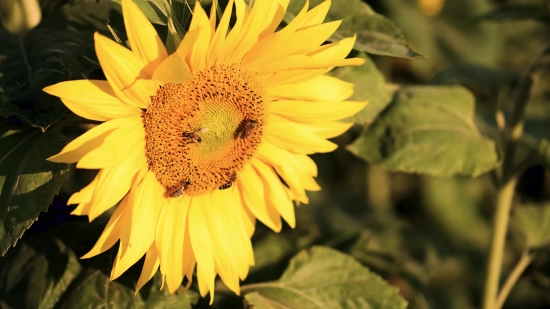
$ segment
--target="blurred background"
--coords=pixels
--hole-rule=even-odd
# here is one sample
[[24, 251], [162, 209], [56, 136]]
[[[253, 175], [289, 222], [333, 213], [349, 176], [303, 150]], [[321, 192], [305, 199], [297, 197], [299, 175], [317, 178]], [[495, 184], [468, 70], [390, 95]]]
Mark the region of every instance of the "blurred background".
[[[244, 284], [278, 279], [288, 264], [289, 259], [302, 249], [318, 244], [332, 247], [349, 254], [397, 287], [409, 303], [409, 309], [449, 309], [480, 308], [496, 195], [494, 171], [473, 178], [468, 176], [438, 177], [392, 171], [375, 164], [369, 164], [345, 149], [360, 136], [363, 127], [357, 126], [333, 140], [341, 146], [333, 153], [312, 155], [319, 168], [318, 182], [324, 190], [310, 193], [310, 204], [297, 207], [297, 224], [295, 229], [285, 228], [278, 235], [258, 222], [253, 239], [256, 262]], [[482, 133], [495, 139], [495, 109], [503, 110], [506, 116], [510, 105], [515, 76], [525, 70], [531, 60], [550, 40], [549, 1], [514, 0], [367, 0], [373, 10], [394, 22], [402, 31], [411, 49], [427, 57], [411, 60], [368, 54], [372, 62], [388, 84], [401, 86], [456, 83], [463, 85], [471, 91], [476, 101], [475, 121]], [[46, 235], [60, 239], [80, 257], [94, 244], [109, 216], [103, 216], [89, 225], [86, 219], [71, 217], [65, 204], [70, 196], [90, 182], [96, 174], [91, 171], [77, 170], [71, 165], [68, 178], [50, 207], [23, 237], [23, 242], [36, 243]], [[509, 309], [550, 309], [550, 251], [544, 247], [519, 279], [503, 307]], [[526, 115], [526, 135], [534, 140], [550, 137], [550, 78], [548, 67], [550, 58], [543, 57], [535, 70], [533, 87]], [[550, 175], [544, 164], [533, 159], [523, 167], [517, 187], [512, 219], [517, 208], [528, 206], [545, 207], [550, 203]], [[503, 281], [523, 252], [526, 238], [513, 221], [507, 238], [503, 270]], [[91, 20], [102, 32], [108, 33], [104, 21], [109, 18], [110, 24], [123, 39], [124, 34], [119, 12], [109, 10]], [[227, 292], [221, 287], [213, 308], [242, 308], [242, 299]], [[82, 265], [108, 273], [114, 254], [111, 250], [99, 257], [81, 261]], [[42, 15], [53, 14], [62, 4], [80, 2], [75, 0], [40, 0]], [[93, 123], [70, 126], [62, 133], [70, 140], [88, 129]], [[140, 263], [120, 279], [120, 283], [132, 286], [141, 270]], [[357, 99], [369, 99], [369, 87], [357, 85]], [[208, 308], [207, 300], [199, 299], [196, 308]], [[16, 258], [20, 251], [10, 250], [6, 258]], [[101, 76], [101, 71], [92, 71], [89, 76]], [[159, 31], [166, 33], [165, 27], [158, 26]]]

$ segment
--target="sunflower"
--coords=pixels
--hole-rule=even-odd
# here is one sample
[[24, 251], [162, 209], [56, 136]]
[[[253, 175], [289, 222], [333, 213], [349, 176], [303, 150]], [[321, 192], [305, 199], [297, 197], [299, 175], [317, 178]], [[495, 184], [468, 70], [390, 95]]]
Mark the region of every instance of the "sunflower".
[[[215, 0], [209, 18], [197, 0], [188, 31], [176, 51], [169, 55], [152, 25], [131, 0], [122, 0], [122, 9], [130, 50], [97, 32], [94, 37], [96, 53], [107, 80], [79, 80], [63, 82], [47, 87], [44, 91], [60, 98], [71, 111], [84, 118], [103, 122], [72, 141], [58, 154], [48, 159], [53, 162], [76, 163], [76, 168], [99, 169], [97, 176], [88, 186], [71, 196], [67, 204], [77, 204], [74, 214], [88, 216], [90, 221], [118, 204], [97, 243], [83, 258], [88, 258], [102, 253], [117, 243], [119, 247], [110, 277], [113, 281], [145, 255], [145, 261], [136, 288], [136, 293], [159, 269], [170, 292], [175, 292], [184, 280], [189, 284], [195, 270], [200, 294], [213, 296], [215, 279], [218, 274], [229, 289], [239, 294], [239, 280], [245, 278], [254, 259], [250, 238], [254, 231], [256, 218], [275, 231], [281, 231], [283, 218], [291, 228], [295, 226], [294, 203], [309, 203], [305, 191], [321, 190], [314, 178], [317, 174], [317, 167], [307, 154], [331, 152], [338, 146], [327, 139], [344, 133], [353, 124], [337, 122], [363, 109], [366, 102], [343, 101], [353, 93], [353, 85], [323, 74], [337, 66], [362, 65], [363, 59], [345, 59], [355, 43], [355, 37], [323, 45], [339, 26], [341, 21], [323, 23], [331, 3], [327, 1], [310, 10], [307, 4], [291, 22], [277, 32], [289, 2], [282, 0], [257, 1], [250, 9], [242, 0], [230, 0], [217, 25]], [[229, 24], [233, 13], [237, 18], [229, 31]]]

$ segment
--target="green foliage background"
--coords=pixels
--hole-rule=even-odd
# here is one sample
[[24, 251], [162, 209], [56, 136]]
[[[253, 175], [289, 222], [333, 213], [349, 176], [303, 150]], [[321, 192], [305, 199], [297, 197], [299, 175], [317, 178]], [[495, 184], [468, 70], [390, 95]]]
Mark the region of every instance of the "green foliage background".
[[[442, 10], [435, 15], [426, 14], [416, 0], [333, 0], [327, 20], [345, 19], [330, 41], [358, 34], [353, 56], [366, 58], [365, 66], [334, 69], [330, 74], [355, 84], [354, 100], [369, 100], [368, 106], [352, 118], [357, 125], [334, 141], [341, 145], [334, 153], [313, 155], [319, 167], [320, 192], [310, 193], [310, 204], [297, 207], [297, 228], [285, 227], [278, 235], [259, 223], [253, 238], [256, 264], [242, 285], [242, 296], [234, 295], [219, 281], [213, 308], [309, 308], [440, 309], [481, 308], [493, 219], [501, 182], [511, 170], [518, 178], [504, 254], [501, 285], [519, 261], [527, 262], [503, 308], [550, 308], [550, 159], [550, 82], [548, 48], [550, 28], [550, 3], [545, 0], [444, 0]], [[77, 259], [92, 247], [109, 218], [109, 213], [88, 224], [87, 219], [68, 215], [73, 208], [65, 206], [70, 195], [85, 186], [96, 173], [44, 160], [95, 124], [70, 113], [59, 100], [40, 91], [43, 87], [60, 81], [87, 78], [104, 79], [93, 49], [94, 31], [126, 41], [120, 6], [117, 1], [41, 0], [42, 22], [24, 35], [15, 35], [0, 26], [0, 254], [0, 308], [209, 308], [208, 299], [199, 299], [195, 283], [173, 295], [160, 289], [161, 279], [159, 274], [134, 297], [134, 290], [142, 261], [113, 283], [108, 280], [115, 252], [111, 250], [92, 259]], [[185, 32], [194, 1], [176, 0], [135, 0], [173, 52]], [[512, 163], [506, 149], [509, 133], [501, 124], [514, 124], [516, 105], [525, 103], [527, 107]], [[284, 22], [289, 22], [302, 7], [306, 0], [292, 0]], [[310, 8], [322, 1], [311, 0]], [[202, 0], [207, 9], [212, 1]]]

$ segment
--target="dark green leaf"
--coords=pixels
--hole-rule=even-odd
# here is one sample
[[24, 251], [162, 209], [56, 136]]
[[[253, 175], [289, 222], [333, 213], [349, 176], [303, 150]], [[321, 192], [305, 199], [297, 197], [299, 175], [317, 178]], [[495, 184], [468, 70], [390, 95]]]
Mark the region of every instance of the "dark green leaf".
[[390, 285], [349, 256], [326, 247], [314, 247], [310, 250], [303, 251], [292, 259], [289, 266], [282, 276], [278, 281], [247, 285], [242, 287], [243, 292], [256, 292], [245, 295], [246, 301], [257, 309], [274, 308], [278, 309], [289, 308], [295, 309], [324, 308], [350, 308], [396, 309], [405, 308], [407, 303], [399, 294], [398, 290]]
[[32, 244], [23, 243], [19, 245], [0, 260], [0, 277], [4, 279], [0, 281], [0, 300], [13, 308], [32, 308], [49, 309], [54, 307], [65, 290], [80, 272], [81, 267], [74, 253], [58, 240], [52, 240], [44, 242], [36, 242]]
[[481, 65], [466, 63], [455, 64], [439, 72], [432, 78], [431, 83], [436, 84], [458, 84], [467, 88], [475, 94], [483, 101], [495, 103], [498, 97], [499, 92], [502, 87], [508, 86], [517, 81], [519, 75], [513, 71], [489, 68]]
[[449, 176], [459, 174], [476, 177], [497, 167], [500, 161], [495, 144], [492, 140], [482, 136], [473, 122], [474, 112], [474, 100], [471, 94], [464, 88], [456, 86], [454, 87], [409, 87], [399, 90], [390, 106], [381, 114], [369, 128], [365, 129], [361, 135], [349, 148], [351, 152], [371, 163], [379, 164], [391, 171], [399, 171], [415, 173], [422, 173], [438, 176]]
[[526, 245], [529, 249], [546, 245], [550, 243], [550, 205], [546, 205], [536, 206], [532, 205], [528, 206], [518, 207], [514, 214], [514, 222], [517, 228], [519, 228], [524, 234], [526, 238]]
[[[401, 30], [390, 20], [381, 15], [374, 12], [370, 6], [361, 0], [333, 0], [325, 22], [337, 20], [344, 20], [339, 28], [332, 36], [329, 40], [336, 41], [357, 35], [357, 39], [355, 45], [355, 49], [369, 53], [386, 56], [405, 58], [422, 58], [422, 55], [412, 50], [407, 43]], [[305, 1], [291, 1], [286, 15], [284, 20], [289, 23], [299, 11], [303, 8]], [[310, 1], [310, 9], [323, 1], [315, 0], [317, 1]]]
[[79, 3], [81, 4], [66, 6], [55, 14], [45, 17], [41, 24], [22, 37], [15, 36], [0, 28], [0, 39], [2, 46], [0, 53], [0, 116], [8, 117], [13, 115], [17, 116], [28, 124], [45, 130], [65, 114], [66, 108], [58, 98], [47, 94], [41, 90], [45, 87], [62, 81], [87, 78], [90, 71], [99, 68], [93, 46], [93, 33], [97, 30], [106, 30], [107, 16], [111, 16], [115, 21], [117, 13], [112, 3]]
[[39, 130], [33, 130], [25, 129], [20, 126], [14, 126], [2, 125], [0, 129], [0, 143], [2, 147], [0, 151], [0, 254], [4, 254], [10, 247], [14, 245], [24, 232], [36, 219], [41, 211], [46, 211], [53, 198], [58, 192], [63, 182], [67, 177], [68, 168], [66, 164], [59, 164], [46, 161], [47, 158], [59, 152], [62, 147], [62, 136], [56, 132], [49, 132], [43, 133]]
[[[74, 242], [88, 243], [88, 249], [95, 239], [97, 224], [72, 221], [27, 236], [14, 249], [9, 251], [4, 258], [0, 259], [0, 292], [0, 303], [11, 308], [57, 308], [127, 308], [190, 309], [198, 300], [198, 294], [180, 287], [173, 295], [165, 289], [161, 290], [161, 279], [159, 273], [135, 295], [134, 288], [141, 265], [137, 265], [131, 268], [121, 278], [110, 282], [108, 274], [113, 262], [105, 254], [89, 259], [79, 261], [71, 250], [66, 248], [64, 244], [75, 246]], [[77, 231], [78, 239], [71, 239], [73, 231]], [[90, 242], [90, 234], [95, 238]], [[82, 231], [89, 231], [86, 236]], [[61, 238], [65, 238], [62, 244]]]
[[160, 278], [155, 275], [153, 285], [147, 285], [143, 288], [150, 288], [146, 291], [147, 297], [142, 299], [143, 291], [134, 296], [134, 289], [121, 284], [117, 281], [110, 281], [108, 276], [99, 270], [93, 269], [85, 269], [72, 284], [61, 299], [56, 308], [62, 309], [77, 308], [133, 308], [184, 309], [191, 308], [191, 304], [198, 300], [196, 293], [186, 290], [182, 287], [172, 295], [166, 289], [160, 290]]
[[365, 53], [360, 53], [358, 57], [366, 59], [366, 63], [361, 66], [351, 66], [338, 68], [333, 70], [329, 74], [340, 79], [355, 84], [353, 96], [348, 100], [359, 101], [369, 100], [367, 106], [361, 111], [350, 118], [349, 120], [361, 125], [369, 126], [379, 114], [391, 101], [395, 92], [398, 88], [398, 85], [387, 84], [383, 75], [377, 68], [372, 60]]
[[492, 21], [503, 21], [526, 20], [533, 20], [548, 23], [550, 23], [550, 7], [546, 4], [512, 4], [504, 5], [500, 6], [493, 10], [478, 17], [481, 19]]
[[[170, 5], [167, 0], [133, 0], [134, 2], [140, 9], [149, 20], [152, 23], [162, 25], [167, 25], [168, 19], [170, 15]], [[117, 3], [121, 5], [121, 0], [112, 0]]]

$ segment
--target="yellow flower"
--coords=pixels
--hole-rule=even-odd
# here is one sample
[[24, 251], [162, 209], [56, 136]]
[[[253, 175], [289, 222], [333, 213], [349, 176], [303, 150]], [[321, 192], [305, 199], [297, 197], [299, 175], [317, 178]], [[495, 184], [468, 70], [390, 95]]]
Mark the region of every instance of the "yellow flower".
[[[71, 197], [68, 204], [79, 204], [73, 214], [88, 215], [91, 221], [119, 202], [99, 241], [83, 259], [100, 254], [120, 240], [118, 253], [111, 274], [111, 281], [118, 277], [145, 254], [146, 258], [136, 291], [150, 280], [159, 267], [170, 293], [176, 291], [185, 277], [190, 283], [196, 264], [199, 290], [203, 297], [210, 291], [212, 301], [216, 274], [235, 293], [239, 294], [239, 279], [245, 279], [254, 259], [250, 238], [254, 230], [256, 218], [275, 231], [281, 231], [281, 217], [293, 228], [295, 224], [293, 201], [307, 203], [306, 190], [320, 190], [314, 179], [318, 170], [308, 154], [333, 151], [338, 145], [326, 140], [346, 131], [352, 124], [336, 122], [361, 110], [367, 102], [343, 101], [353, 93], [353, 85], [323, 74], [338, 66], [363, 64], [363, 59], [345, 59], [354, 44], [355, 38], [347, 38], [335, 43], [322, 45], [340, 25], [340, 21], [322, 23], [330, 6], [329, 0], [308, 11], [308, 5], [283, 29], [276, 31], [286, 11], [288, 0], [256, 1], [250, 10], [242, 0], [230, 1], [217, 26], [215, 6], [208, 17], [197, 0], [189, 30], [175, 52], [169, 56], [154, 28], [131, 0], [122, 0], [122, 7], [130, 50], [99, 34], [95, 33], [95, 49], [107, 80], [82, 80], [62, 82], [44, 89], [47, 93], [60, 97], [66, 106], [76, 114], [89, 119], [104, 122], [77, 138], [49, 160], [56, 162], [77, 163], [77, 168], [100, 169], [99, 173], [89, 185]], [[237, 16], [234, 26], [228, 31], [233, 10]]]

